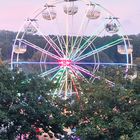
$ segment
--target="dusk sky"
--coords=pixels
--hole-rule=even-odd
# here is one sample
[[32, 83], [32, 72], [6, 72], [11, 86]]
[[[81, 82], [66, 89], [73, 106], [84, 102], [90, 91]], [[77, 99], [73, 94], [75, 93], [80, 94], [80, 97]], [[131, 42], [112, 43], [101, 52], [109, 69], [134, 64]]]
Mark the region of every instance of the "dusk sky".
[[[36, 10], [42, 6], [48, 0], [0, 0], [0, 30], [6, 29], [5, 30], [17, 31], [22, 23], [23, 23], [24, 19], [29, 16]], [[115, 16], [120, 18], [120, 21], [123, 26], [125, 29], [127, 34], [136, 34], [140, 33], [140, 7], [139, 9], [140, 4], [140, 0], [96, 0], [95, 2], [100, 4], [104, 7], [111, 11]]]

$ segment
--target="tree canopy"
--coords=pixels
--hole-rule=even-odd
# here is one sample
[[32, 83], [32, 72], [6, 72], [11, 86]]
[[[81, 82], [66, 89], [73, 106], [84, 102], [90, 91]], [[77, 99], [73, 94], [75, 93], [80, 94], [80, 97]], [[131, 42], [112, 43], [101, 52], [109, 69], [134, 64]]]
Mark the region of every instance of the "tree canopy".
[[[28, 135], [28, 140], [33, 140], [38, 139], [36, 136], [43, 132], [54, 133], [56, 137], [59, 135], [65, 135], [62, 140], [68, 140], [77, 139], [74, 137], [69, 137], [67, 131], [66, 133], [65, 128], [69, 128], [76, 137], [81, 140], [140, 140], [140, 92], [140, 79], [139, 77], [132, 82], [128, 79], [123, 80], [116, 77], [115, 85], [113, 86], [110, 85], [103, 80], [92, 83], [86, 83], [82, 81], [80, 84], [82, 88], [79, 100], [75, 94], [71, 96], [66, 100], [64, 100], [59, 97], [55, 97], [51, 94], [56, 85], [51, 82], [46, 78], [42, 78], [38, 76], [32, 75], [28, 75], [22, 72], [16, 70], [12, 71], [2, 66], [0, 68], [0, 135], [0, 140], [14, 140], [16, 136]], [[39, 132], [36, 130], [41, 127], [43, 131]]]
[[11, 71], [3, 67], [0, 67], [0, 125], [1, 139], [3, 138], [4, 140], [8, 139], [9, 140], [13, 140], [17, 135], [28, 134], [30, 138], [31, 139], [35, 140], [36, 138], [36, 130], [37, 128], [41, 128], [46, 132], [51, 131], [54, 133], [63, 133], [62, 124], [62, 119], [61, 110], [57, 107], [51, 101], [50, 90], [54, 88], [56, 86], [46, 79], [42, 78], [34, 75], [26, 75], [22, 72], [15, 71]]

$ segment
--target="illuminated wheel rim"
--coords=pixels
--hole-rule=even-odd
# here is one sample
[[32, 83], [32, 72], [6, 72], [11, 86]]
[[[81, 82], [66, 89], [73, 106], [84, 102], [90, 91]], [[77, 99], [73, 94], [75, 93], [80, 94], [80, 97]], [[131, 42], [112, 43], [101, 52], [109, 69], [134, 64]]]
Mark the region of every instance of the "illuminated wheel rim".
[[[50, 1], [48, 0], [44, 6], [35, 12], [33, 16], [26, 19], [22, 27], [18, 32], [15, 40], [13, 46], [11, 58], [11, 68], [20, 67], [24, 70], [24, 69], [36, 72], [38, 74], [43, 77], [47, 77], [51, 80], [58, 85], [56, 90], [52, 93], [66, 97], [72, 94], [76, 94], [79, 98], [79, 92], [80, 86], [78, 85], [79, 81], [93, 82], [96, 79], [100, 79], [100, 76], [97, 75], [97, 71], [99, 70], [100, 66], [104, 66], [115, 65], [125, 67], [125, 71], [126, 73], [130, 65], [132, 65], [132, 51], [130, 43], [128, 37], [124, 33], [118, 18], [114, 17], [113, 14], [100, 5], [93, 2], [89, 0], [56, 0]], [[105, 55], [105, 51], [113, 48], [117, 48], [118, 45], [118, 51], [123, 57], [123, 61], [118, 62], [104, 60], [100, 55]], [[103, 42], [98, 45], [97, 40], [102, 37], [107, 35], [114, 35], [113, 41]], [[41, 44], [37, 43], [38, 38], [42, 40]], [[31, 41], [31, 34], [34, 39]], [[106, 79], [107, 82], [113, 83]]]

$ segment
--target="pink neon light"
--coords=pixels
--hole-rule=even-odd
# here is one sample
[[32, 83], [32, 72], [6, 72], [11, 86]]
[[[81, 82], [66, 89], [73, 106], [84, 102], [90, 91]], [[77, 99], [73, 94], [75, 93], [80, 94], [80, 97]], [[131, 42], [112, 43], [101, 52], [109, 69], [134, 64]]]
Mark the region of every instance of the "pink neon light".
[[63, 67], [69, 67], [70, 66], [72, 61], [68, 59], [62, 59], [58, 60], [59, 65]]
[[73, 69], [71, 66], [71, 70], [75, 77], [76, 77], [80, 80], [81, 80], [83, 79], [79, 76], [78, 75]]

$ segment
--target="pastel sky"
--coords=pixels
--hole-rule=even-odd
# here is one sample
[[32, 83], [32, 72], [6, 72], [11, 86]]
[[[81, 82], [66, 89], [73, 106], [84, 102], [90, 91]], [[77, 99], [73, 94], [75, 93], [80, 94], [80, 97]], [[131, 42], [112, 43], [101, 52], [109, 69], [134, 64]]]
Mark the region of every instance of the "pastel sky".
[[[0, 30], [4, 29], [7, 30], [17, 31], [22, 23], [23, 23], [24, 19], [30, 15], [36, 10], [42, 6], [48, 0], [0, 0]], [[120, 21], [123, 26], [125, 29], [127, 34], [136, 34], [140, 33], [140, 0], [95, 0], [95, 2], [100, 4], [104, 7], [111, 11], [115, 16], [120, 18]]]

